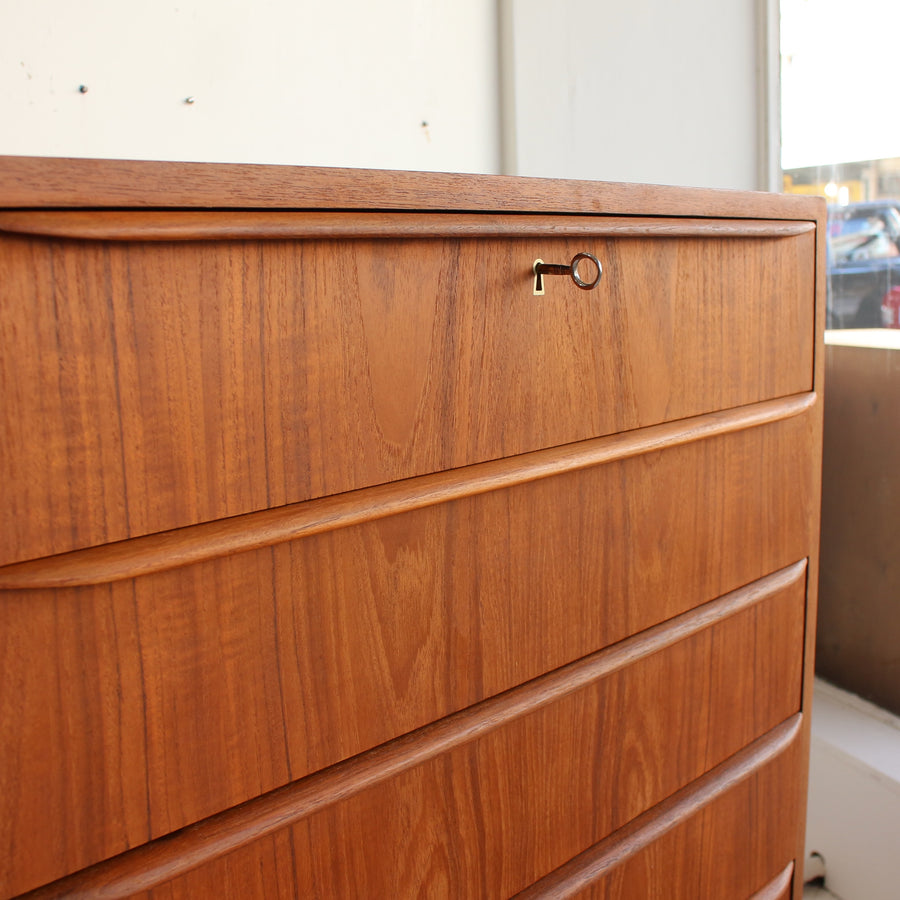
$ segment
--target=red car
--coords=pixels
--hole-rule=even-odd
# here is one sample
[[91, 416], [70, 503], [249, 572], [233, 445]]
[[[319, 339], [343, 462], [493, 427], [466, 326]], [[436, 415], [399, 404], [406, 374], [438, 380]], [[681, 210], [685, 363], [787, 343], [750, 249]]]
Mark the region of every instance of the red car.
[[900, 328], [900, 287], [892, 287], [885, 295], [882, 299], [881, 307], [882, 319], [882, 325], [887, 328]]

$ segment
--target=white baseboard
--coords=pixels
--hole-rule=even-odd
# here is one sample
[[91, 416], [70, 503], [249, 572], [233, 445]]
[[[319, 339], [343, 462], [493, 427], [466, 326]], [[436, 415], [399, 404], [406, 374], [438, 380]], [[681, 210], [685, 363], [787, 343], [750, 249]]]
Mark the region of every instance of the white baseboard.
[[807, 824], [807, 857], [815, 851], [825, 859], [825, 887], [844, 900], [897, 900], [900, 892], [900, 718], [817, 678], [815, 686], [812, 719], [810, 782]]

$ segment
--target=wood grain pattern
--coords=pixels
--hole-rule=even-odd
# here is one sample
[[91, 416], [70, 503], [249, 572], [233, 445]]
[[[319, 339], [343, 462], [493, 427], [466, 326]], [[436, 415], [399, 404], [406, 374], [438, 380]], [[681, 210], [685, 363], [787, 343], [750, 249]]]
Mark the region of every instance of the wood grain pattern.
[[[1, 696], [3, 789], [10, 808], [0, 819], [25, 858], [52, 867], [71, 857], [85, 864], [245, 800], [555, 668], [803, 558], [809, 536], [804, 532], [814, 488], [805, 476], [811, 451], [803, 415], [778, 423], [327, 533], [262, 550], [106, 586], [6, 593], [0, 603], [0, 654], [11, 690]], [[64, 854], [46, 835], [46, 821], [56, 821], [72, 846]], [[68, 727], [83, 723], [79, 742], [62, 755]]]
[[795, 867], [793, 861], [785, 867], [786, 868], [767, 885], [752, 895], [751, 900], [790, 900], [792, 892], [792, 887]]
[[0, 211], [0, 233], [89, 240], [144, 241], [295, 239], [325, 238], [476, 237], [570, 236], [693, 237], [784, 237], [813, 232], [816, 226], [811, 222], [722, 219], [668, 219], [633, 217], [557, 216], [548, 221], [548, 216], [475, 214], [461, 215], [405, 213], [240, 212], [176, 211]]
[[771, 895], [772, 885], [783, 888], [785, 873], [793, 870], [792, 861], [770, 881], [789, 858], [794, 836], [789, 817], [765, 817], [780, 805], [796, 801], [799, 788], [795, 774], [801, 757], [799, 734], [802, 719], [799, 715], [766, 738], [760, 740], [647, 813], [515, 896], [517, 900], [537, 900], [541, 898], [572, 898], [612, 900], [635, 898], [650, 900], [693, 900], [697, 898], [741, 898]]
[[96, 585], [151, 574], [306, 537], [529, 482], [666, 449], [786, 419], [811, 409], [818, 399], [810, 393], [741, 408], [522, 455], [514, 459], [491, 462], [259, 512], [52, 557], [0, 567], [0, 591]]
[[[804, 587], [795, 581], [747, 606], [746, 598], [727, 616], [715, 615], [709, 627], [697, 631], [688, 617], [674, 635], [662, 630], [651, 654], [636, 640], [611, 665], [599, 656], [593, 672], [573, 667], [574, 680], [561, 673], [543, 694], [545, 679], [456, 719], [481, 721], [465, 737], [429, 747], [435, 727], [452, 735], [454, 722], [438, 724], [299, 784], [52, 886], [37, 896], [127, 896], [203, 866], [222, 869], [222, 856], [290, 826], [294, 829], [292, 884], [295, 896], [412, 896], [423, 890], [442, 896], [508, 896], [631, 820], [790, 717], [800, 703], [800, 662], [789, 649], [802, 627]], [[713, 788], [697, 787], [703, 804], [789, 745], [798, 726], [797, 717], [732, 762], [725, 777], [713, 775]], [[720, 676], [704, 691], [684, 692], [680, 676], [694, 665], [708, 666]], [[696, 800], [662, 816], [668, 829], [698, 808]], [[549, 834], [545, 823], [563, 816], [573, 825], [562, 834]], [[198, 884], [210, 884], [208, 871], [197, 884], [186, 878], [185, 893], [203, 896]], [[761, 629], [756, 650], [747, 650], [744, 632]], [[559, 752], [558, 733], [573, 736], [565, 754]], [[774, 701], [761, 716], [761, 696]], [[585, 795], [591, 803], [572, 803]], [[416, 756], [417, 743], [427, 751]], [[431, 867], [433, 878], [421, 877]]]
[[0, 157], [0, 207], [169, 207], [323, 209], [491, 210], [500, 211], [644, 215], [706, 216], [818, 220], [824, 225], [825, 202], [820, 198], [677, 187], [498, 176], [260, 165], [11, 157]]
[[[807, 391], [812, 387], [812, 234], [777, 239], [599, 238], [588, 241], [565, 238], [147, 243], [87, 242], [9, 237], [0, 239], [0, 340], [12, 350], [0, 357], [0, 377], [7, 386], [0, 437], [0, 475], [7, 514], [0, 525], [0, 565], [126, 539]], [[608, 275], [591, 295], [558, 278], [544, 298], [533, 297], [531, 265], [535, 257], [568, 259], [588, 246], [603, 260]]]
[[[771, 900], [802, 889], [791, 860], [801, 859], [814, 642], [823, 369], [825, 205], [818, 199], [550, 180], [273, 167], [0, 158], [0, 454], [0, 848], [0, 899], [36, 887], [39, 896], [252, 897], [505, 897], [525, 889], [609, 898]], [[546, 297], [532, 296], [532, 260], [565, 261], [587, 249], [603, 259], [604, 281], [588, 295], [563, 278], [548, 280]]]

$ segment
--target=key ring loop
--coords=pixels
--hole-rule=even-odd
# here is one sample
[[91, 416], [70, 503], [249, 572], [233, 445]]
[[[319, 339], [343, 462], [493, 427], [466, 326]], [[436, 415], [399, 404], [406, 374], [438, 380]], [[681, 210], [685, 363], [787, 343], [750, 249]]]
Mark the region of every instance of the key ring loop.
[[[580, 288], [586, 290], [593, 289], [599, 282], [602, 276], [602, 266], [597, 257], [590, 253], [586, 252], [580, 252], [573, 257], [571, 264], [571, 276], [575, 284]], [[579, 275], [578, 268], [578, 263], [583, 260], [590, 260], [596, 268], [596, 275], [590, 282], [586, 281]]]

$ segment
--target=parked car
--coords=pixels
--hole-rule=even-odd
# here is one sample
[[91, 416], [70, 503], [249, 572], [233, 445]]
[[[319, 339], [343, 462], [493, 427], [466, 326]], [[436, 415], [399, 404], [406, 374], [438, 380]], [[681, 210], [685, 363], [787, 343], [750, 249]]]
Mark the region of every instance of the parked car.
[[891, 292], [900, 286], [900, 200], [883, 200], [828, 207], [828, 251], [827, 256], [828, 280], [827, 328], [858, 328], [890, 326], [897, 317], [894, 313], [897, 294]]

